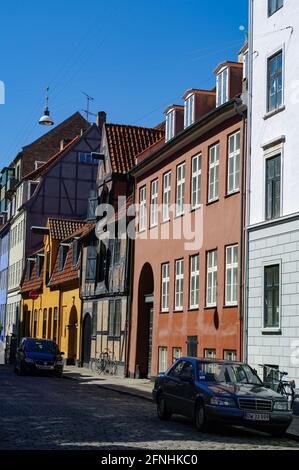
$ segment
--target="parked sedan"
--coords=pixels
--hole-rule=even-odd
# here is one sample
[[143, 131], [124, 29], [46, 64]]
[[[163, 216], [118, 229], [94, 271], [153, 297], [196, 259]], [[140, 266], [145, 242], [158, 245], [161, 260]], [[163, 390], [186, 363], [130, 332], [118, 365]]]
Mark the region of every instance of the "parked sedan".
[[245, 364], [225, 361], [209, 360], [204, 360], [193, 358], [181, 358], [164, 374], [160, 374], [156, 380], [153, 392], [153, 397], [157, 404], [157, 412], [160, 419], [165, 420], [170, 419], [172, 414], [179, 414], [194, 418], [196, 426], [199, 431], [204, 431], [209, 423], [216, 422], [233, 425], [245, 426], [268, 432], [273, 435], [283, 435], [292, 421], [292, 412], [289, 408], [288, 399], [265, 387], [253, 369]]
[[62, 357], [64, 353], [60, 353], [58, 346], [53, 341], [47, 340], [41, 340], [30, 338], [23, 338], [18, 349], [17, 349], [15, 365], [15, 371], [22, 375], [28, 372], [50, 372], [61, 378], [63, 371], [63, 361]]

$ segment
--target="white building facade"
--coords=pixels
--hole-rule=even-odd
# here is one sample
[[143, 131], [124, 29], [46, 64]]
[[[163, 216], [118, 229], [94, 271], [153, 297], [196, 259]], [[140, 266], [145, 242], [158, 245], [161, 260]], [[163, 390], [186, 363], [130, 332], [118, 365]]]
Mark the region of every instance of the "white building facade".
[[261, 373], [265, 371], [259, 365], [267, 365], [288, 372], [290, 378], [299, 381], [299, 160], [298, 156], [299, 140], [299, 63], [298, 59], [299, 37], [299, 0], [250, 0], [249, 61], [249, 129], [248, 148], [250, 157], [248, 166], [247, 231], [248, 240], [247, 265], [247, 283], [245, 330], [245, 359]]

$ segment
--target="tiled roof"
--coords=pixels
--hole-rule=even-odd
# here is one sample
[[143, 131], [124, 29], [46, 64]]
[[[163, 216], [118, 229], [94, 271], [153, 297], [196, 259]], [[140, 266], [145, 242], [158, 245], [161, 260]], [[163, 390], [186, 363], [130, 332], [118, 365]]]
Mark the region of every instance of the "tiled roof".
[[136, 157], [136, 164], [137, 164], [144, 160], [151, 155], [165, 144], [165, 137], [162, 137], [162, 138], [146, 149], [138, 155]]
[[37, 263], [36, 260], [36, 256], [35, 259], [32, 269], [31, 274], [31, 276], [29, 280], [26, 279], [26, 267], [25, 269], [22, 276], [21, 285], [21, 292], [24, 293], [28, 293], [32, 291], [38, 291], [42, 290], [43, 283], [44, 263], [43, 263], [40, 276], [38, 279], [36, 276], [36, 267]]
[[33, 181], [45, 173], [46, 170], [54, 163], [71, 147], [77, 142], [80, 140], [81, 136], [76, 136], [73, 140], [66, 145], [63, 149], [51, 157], [48, 161], [38, 168], [32, 172], [24, 176], [23, 180], [29, 180]]
[[73, 232], [69, 238], [64, 240], [66, 242], [70, 240], [71, 239], [77, 238], [81, 238], [86, 236], [93, 231], [96, 225], [95, 223], [86, 223], [83, 227], [79, 228], [76, 232]]
[[79, 280], [79, 272], [81, 261], [81, 257], [80, 255], [77, 265], [73, 268], [72, 260], [73, 256], [72, 255], [72, 247], [69, 247], [68, 250], [64, 267], [63, 271], [59, 271], [59, 256], [57, 256], [54, 267], [48, 286], [53, 287], [58, 285], [67, 283], [73, 281]]
[[111, 124], [106, 124], [105, 127], [110, 158], [113, 172], [121, 174], [124, 174], [130, 171], [135, 165], [135, 157], [164, 136], [164, 130], [160, 129], [156, 129], [125, 125]]
[[72, 234], [76, 232], [86, 224], [83, 221], [73, 220], [58, 219], [50, 218], [48, 222], [49, 226], [50, 234], [51, 238], [56, 240], [60, 240], [62, 241], [68, 239]]

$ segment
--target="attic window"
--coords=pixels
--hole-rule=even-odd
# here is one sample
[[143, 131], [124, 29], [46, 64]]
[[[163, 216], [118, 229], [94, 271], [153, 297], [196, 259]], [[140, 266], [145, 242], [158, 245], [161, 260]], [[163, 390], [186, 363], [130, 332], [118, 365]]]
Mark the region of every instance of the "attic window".
[[40, 182], [30, 181], [28, 187], [28, 198], [30, 199], [33, 195], [39, 183]]
[[33, 268], [33, 265], [35, 260], [33, 259], [27, 259], [26, 272], [26, 280], [29, 281], [31, 277]]
[[63, 271], [66, 260], [67, 253], [68, 247], [65, 245], [61, 245], [59, 249], [59, 267], [58, 265], [59, 272], [61, 272]]
[[184, 121], [184, 127], [186, 128], [190, 126], [194, 123], [195, 120], [194, 115], [194, 94], [190, 94], [186, 99], [185, 102]]
[[228, 78], [229, 70], [227, 67], [221, 71], [217, 76], [217, 107], [218, 107], [224, 104], [228, 101], [229, 97], [228, 96], [228, 88], [229, 82]]
[[77, 266], [79, 258], [79, 239], [74, 239], [72, 245], [72, 266], [75, 267]]
[[173, 138], [174, 138], [175, 134], [175, 111], [174, 109], [170, 111], [169, 111], [166, 116], [166, 142], [167, 142]]
[[44, 260], [44, 255], [38, 255], [36, 261], [36, 277], [39, 278], [40, 278], [42, 269], [43, 268]]

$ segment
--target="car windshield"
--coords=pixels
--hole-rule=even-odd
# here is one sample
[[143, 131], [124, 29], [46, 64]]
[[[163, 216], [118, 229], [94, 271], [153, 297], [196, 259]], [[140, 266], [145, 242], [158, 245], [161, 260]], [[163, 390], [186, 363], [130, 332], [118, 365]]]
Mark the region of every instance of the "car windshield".
[[232, 364], [212, 362], [210, 363], [200, 363], [198, 372], [199, 376], [199, 380], [208, 382], [219, 383], [241, 383], [246, 384], [261, 385], [262, 383], [259, 378], [248, 365], [242, 364]]
[[55, 354], [59, 351], [55, 343], [48, 341], [30, 341], [26, 344], [25, 348], [26, 352], [37, 353], [44, 353]]

